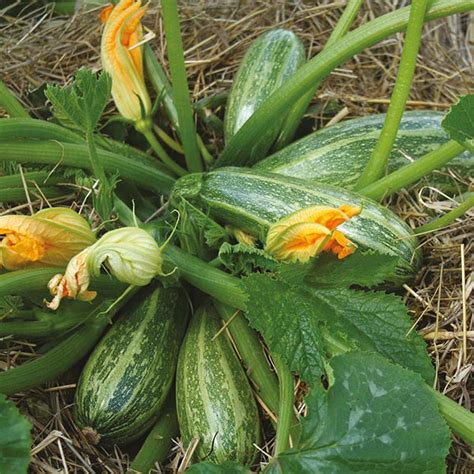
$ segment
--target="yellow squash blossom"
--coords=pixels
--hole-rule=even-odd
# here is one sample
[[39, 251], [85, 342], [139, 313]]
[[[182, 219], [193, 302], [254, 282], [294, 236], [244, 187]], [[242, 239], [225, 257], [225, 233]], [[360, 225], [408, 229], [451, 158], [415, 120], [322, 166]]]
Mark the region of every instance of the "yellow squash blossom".
[[107, 233], [93, 245], [84, 250], [70, 261], [64, 275], [58, 274], [50, 280], [48, 287], [54, 298], [47, 306], [51, 309], [57, 309], [62, 299], [67, 298], [89, 301], [95, 298], [96, 292], [88, 291], [91, 277], [98, 276], [103, 265], [110, 274], [120, 281], [131, 285], [146, 286], [156, 275], [162, 275], [162, 261], [161, 250], [151, 235], [142, 229], [134, 227], [124, 227]]
[[37, 267], [58, 266], [65, 266], [72, 257], [95, 242], [95, 236], [86, 220], [74, 211], [68, 208], [50, 208], [38, 212], [32, 216], [16, 215], [0, 216], [0, 267], [9, 270], [14, 270], [29, 266]]
[[335, 228], [361, 212], [361, 207], [344, 205], [338, 208], [333, 208], [325, 206], [313, 206], [299, 210], [283, 218], [270, 226], [266, 239], [265, 250], [279, 260], [305, 263], [311, 258], [324, 250], [334, 252], [341, 259], [355, 252], [356, 246], [339, 231], [334, 230]]
[[105, 24], [101, 44], [101, 59], [104, 70], [109, 73], [112, 79], [112, 96], [121, 115], [129, 120], [137, 121], [149, 115], [151, 111], [151, 102], [145, 84], [143, 68], [143, 55], [142, 46], [136, 46], [142, 39], [142, 27], [140, 22], [145, 12], [145, 7], [141, 7], [141, 2], [133, 0], [121, 0], [116, 6], [110, 5], [103, 10], [100, 16], [101, 20]]

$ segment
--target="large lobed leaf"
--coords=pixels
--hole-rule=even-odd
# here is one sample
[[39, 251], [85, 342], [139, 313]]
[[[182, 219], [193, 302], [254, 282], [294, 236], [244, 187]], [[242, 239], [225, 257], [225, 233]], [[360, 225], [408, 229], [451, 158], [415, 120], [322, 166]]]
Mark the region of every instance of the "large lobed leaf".
[[303, 421], [303, 433], [298, 447], [281, 454], [271, 463], [267, 471], [271, 473], [298, 474], [312, 473], [327, 474], [349, 473], [398, 474], [440, 473], [445, 472], [445, 460], [450, 444], [450, 433], [439, 412], [436, 401], [419, 375], [390, 363], [376, 354], [359, 352], [340, 355], [331, 360], [333, 384], [328, 391], [313, 389], [306, 401], [309, 414]]
[[348, 288], [312, 288], [301, 285], [296, 286], [284, 281], [274, 280], [263, 274], [253, 274], [243, 279], [242, 284], [249, 298], [247, 305], [248, 309], [246, 315], [251, 325], [262, 334], [269, 347], [271, 353], [280, 355], [291, 369], [299, 374], [303, 380], [312, 385], [317, 385], [324, 370], [327, 353], [333, 354], [353, 350], [368, 350], [376, 352], [391, 360], [420, 374], [429, 384], [433, 378], [433, 369], [422, 338], [414, 331], [410, 332], [412, 322], [403, 303], [398, 296], [381, 292], [352, 290]]
[[30, 436], [31, 425], [19, 412], [14, 403], [6, 399], [5, 396], [0, 394], [0, 472], [4, 473], [15, 474], [26, 473], [30, 460], [31, 434]]

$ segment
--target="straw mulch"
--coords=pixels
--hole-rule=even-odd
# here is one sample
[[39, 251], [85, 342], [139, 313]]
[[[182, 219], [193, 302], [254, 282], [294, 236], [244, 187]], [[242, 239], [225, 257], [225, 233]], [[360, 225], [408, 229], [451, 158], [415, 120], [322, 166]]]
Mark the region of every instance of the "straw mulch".
[[[474, 227], [474, 211], [447, 228], [423, 238], [424, 266], [416, 281], [405, 287], [405, 298], [413, 318], [414, 329], [423, 334], [437, 369], [436, 387], [469, 409], [472, 402], [472, 357], [474, 334], [472, 314]], [[267, 29], [278, 27], [290, 28], [302, 38], [311, 57], [319, 51], [341, 12], [342, 1], [321, 1], [251, 2], [229, 0], [225, 2], [183, 1], [181, 9], [187, 65], [193, 97], [197, 100], [227, 90], [240, 61], [250, 42]], [[71, 17], [52, 16], [51, 7], [16, 1], [14, 5], [16, 16], [11, 16], [12, 10], [0, 9], [0, 76], [35, 115], [44, 112], [41, 90], [46, 82], [64, 83], [81, 66], [99, 68], [100, 25], [97, 19], [98, 11], [80, 12]], [[78, 373], [74, 371], [57, 382], [13, 397], [34, 425], [33, 463], [30, 472], [41, 473], [72, 472], [125, 472], [130, 456], [118, 447], [107, 449], [90, 446], [74, 425], [71, 414], [74, 386]], [[402, 37], [398, 34], [359, 55], [333, 72], [320, 89], [305, 120], [306, 131], [344, 118], [384, 111], [396, 76]], [[409, 108], [446, 110], [458, 95], [467, 93], [472, 85], [471, 73], [473, 28], [468, 29], [468, 16], [458, 16], [428, 24], [425, 32]], [[414, 227], [453, 207], [453, 200], [430, 187], [401, 193], [389, 204]], [[162, 63], [166, 66], [165, 42], [159, 9], [153, 1], [145, 20], [146, 27], [157, 36], [150, 42]], [[474, 452], [455, 438], [448, 461], [450, 472], [474, 472]], [[23, 360], [34, 356], [35, 346], [24, 342], [11, 341], [9, 349], [0, 351], [0, 370], [6, 367], [19, 356]], [[362, 23], [407, 2], [395, 0], [383, 2], [368, 0], [359, 16]], [[166, 471], [183, 467], [183, 447], [177, 442]], [[213, 140], [214, 131], [202, 129]]]

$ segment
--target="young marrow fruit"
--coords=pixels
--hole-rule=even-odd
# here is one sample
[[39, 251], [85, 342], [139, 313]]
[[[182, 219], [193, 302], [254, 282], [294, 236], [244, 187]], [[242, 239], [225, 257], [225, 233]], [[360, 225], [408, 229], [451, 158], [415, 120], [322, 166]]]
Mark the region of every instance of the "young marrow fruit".
[[[295, 34], [290, 31], [282, 29], [276, 29], [267, 32], [260, 36], [251, 46], [244, 57], [232, 85], [226, 108], [224, 120], [224, 130], [225, 142], [229, 141], [260, 106], [273, 92], [293, 75], [298, 68], [304, 64], [306, 58], [303, 44]], [[294, 130], [301, 119], [308, 101], [303, 97], [290, 110], [286, 116], [275, 118], [265, 134], [255, 146], [249, 158], [249, 163], [253, 163], [265, 155], [279, 135], [286, 130]]]
[[362, 207], [362, 212], [337, 228], [362, 250], [371, 250], [399, 257], [397, 269], [391, 280], [394, 284], [410, 279], [419, 267], [421, 256], [416, 236], [401, 219], [388, 209], [367, 198], [350, 191], [324, 184], [313, 185], [304, 180], [247, 168], [222, 168], [208, 173], [189, 175], [177, 181], [173, 191], [174, 199], [185, 198], [207, 212], [217, 221], [245, 231], [264, 242], [270, 225], [289, 214], [306, 207], [317, 205], [336, 207], [346, 204]]
[[[304, 179], [312, 182], [330, 184], [350, 189], [354, 187], [367, 163], [378, 139], [385, 119], [385, 113], [345, 121], [317, 131], [290, 145], [256, 164], [256, 169]], [[443, 114], [431, 111], [415, 111], [405, 113], [402, 119], [395, 143], [389, 158], [388, 173], [396, 170], [440, 146], [450, 139], [441, 126]], [[467, 151], [451, 161], [448, 166], [462, 177], [468, 177], [474, 175], [474, 156]], [[445, 170], [432, 173], [427, 179], [430, 184], [439, 187], [445, 191], [456, 190], [455, 182]]]
[[256, 403], [250, 385], [226, 334], [222, 329], [222, 323], [214, 307], [209, 302], [197, 310], [192, 318], [179, 355], [176, 386], [177, 400], [177, 412], [180, 429], [185, 447], [195, 438], [200, 439], [194, 454], [197, 460], [205, 460], [220, 464], [226, 461], [233, 461], [247, 466], [255, 459], [256, 449], [254, 445], [260, 442], [260, 425]]
[[188, 305], [186, 297], [180, 289], [153, 287], [140, 291], [127, 305], [121, 315], [95, 349], [85, 366], [78, 383], [75, 401], [75, 419], [91, 442], [126, 443], [140, 436], [154, 423], [174, 380], [180, 344], [184, 335], [188, 313]]

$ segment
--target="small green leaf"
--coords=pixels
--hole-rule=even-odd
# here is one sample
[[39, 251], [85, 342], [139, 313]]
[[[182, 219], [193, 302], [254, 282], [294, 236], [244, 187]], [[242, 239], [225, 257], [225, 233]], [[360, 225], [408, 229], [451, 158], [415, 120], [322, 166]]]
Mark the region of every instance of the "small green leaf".
[[397, 474], [442, 473], [446, 471], [445, 460], [450, 444], [450, 433], [438, 410], [437, 402], [419, 376], [387, 361], [375, 354], [367, 353], [349, 353], [333, 358], [331, 364], [335, 381], [327, 392], [313, 389], [311, 394], [306, 400], [308, 415], [303, 421], [303, 433], [298, 447], [283, 453], [273, 460], [268, 469], [268, 473], [301, 474], [311, 473], [328, 474], [348, 473]]
[[30, 424], [19, 412], [14, 403], [6, 399], [5, 396], [0, 394], [0, 472], [15, 474], [26, 473], [30, 460], [31, 436], [30, 432], [31, 428]]
[[442, 122], [442, 126], [448, 133], [451, 139], [455, 140], [472, 152], [474, 149], [474, 94], [469, 94], [459, 98], [458, 102], [452, 106]]
[[325, 356], [324, 351], [324, 342], [321, 335], [320, 326], [320, 312], [310, 293], [297, 287], [291, 286], [285, 282], [273, 280], [263, 274], [253, 274], [243, 279], [242, 284], [249, 297], [247, 304], [249, 309], [246, 314], [251, 326], [262, 334], [269, 348], [271, 353], [278, 354], [282, 357], [290, 369], [296, 371], [307, 383], [318, 383], [320, 378], [324, 371]]
[[395, 256], [373, 252], [367, 252], [358, 251], [342, 260], [338, 260], [336, 256], [328, 253], [323, 253], [311, 264], [311, 268], [307, 272], [305, 281], [316, 288], [325, 287], [348, 287], [352, 285], [357, 285], [369, 288], [381, 284], [392, 277], [396, 273], [398, 258]]
[[251, 474], [251, 471], [247, 468], [235, 463], [228, 461], [224, 463], [219, 465], [208, 462], [204, 462], [192, 465], [186, 472], [192, 474]]
[[98, 76], [90, 70], [82, 68], [77, 72], [72, 85], [62, 87], [54, 85], [48, 85], [45, 94], [52, 104], [53, 112], [55, 116], [63, 125], [76, 130], [86, 132], [94, 130], [109, 99], [111, 91], [111, 78], [107, 73], [103, 72]]
[[218, 255], [223, 265], [234, 274], [242, 274], [246, 275], [251, 273], [256, 270], [274, 271], [278, 267], [279, 263], [262, 249], [240, 243], [232, 245], [232, 244], [226, 242], [221, 245]]

